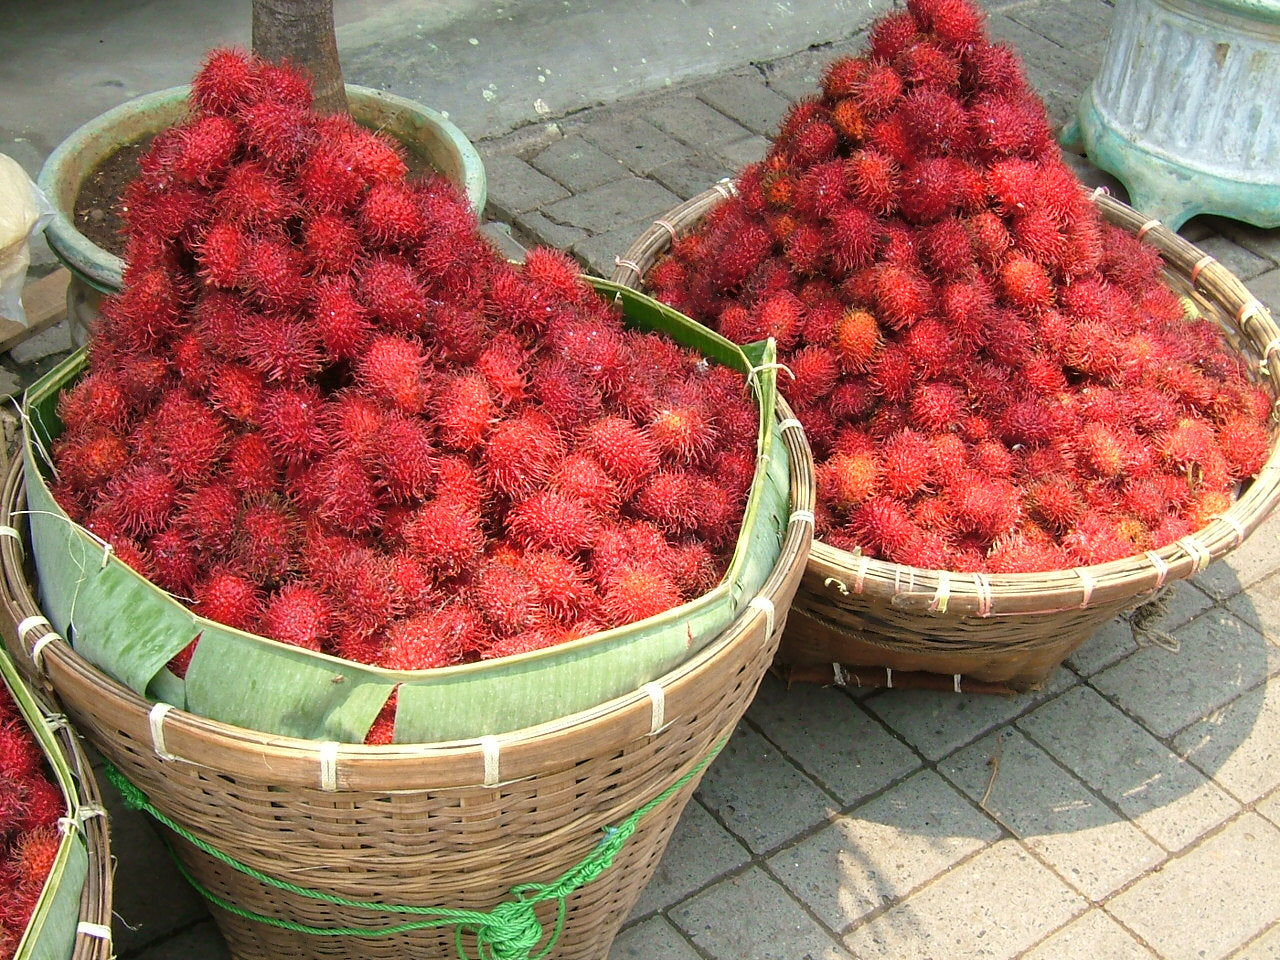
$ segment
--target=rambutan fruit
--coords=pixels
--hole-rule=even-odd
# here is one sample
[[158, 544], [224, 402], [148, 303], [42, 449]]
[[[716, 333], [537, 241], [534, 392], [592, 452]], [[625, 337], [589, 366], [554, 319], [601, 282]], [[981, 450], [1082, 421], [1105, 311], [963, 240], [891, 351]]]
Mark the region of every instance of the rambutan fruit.
[[309, 316], [327, 355], [334, 360], [353, 359], [361, 354], [375, 328], [366, 309], [355, 297], [350, 280], [345, 277], [320, 278], [312, 287]]
[[698, 501], [697, 491], [687, 473], [676, 470], [660, 470], [649, 478], [637, 492], [633, 501], [635, 509], [644, 517], [652, 521], [662, 530], [674, 536], [696, 529], [703, 505]]
[[985, 39], [985, 16], [981, 9], [966, 0], [910, 0], [908, 8], [922, 28], [953, 47], [966, 48], [983, 43]]
[[223, 551], [229, 543], [240, 504], [240, 496], [227, 481], [215, 480], [184, 493], [180, 498], [171, 529], [180, 531], [202, 550], [211, 554]]
[[151, 561], [152, 580], [167, 592], [187, 596], [198, 576], [200, 559], [193, 543], [180, 531], [171, 527], [147, 540], [146, 549]]
[[853, 82], [849, 95], [853, 102], [868, 120], [873, 120], [882, 116], [892, 110], [898, 104], [903, 92], [903, 83], [901, 78], [888, 64], [872, 62], [868, 63], [860, 78]]
[[800, 274], [815, 274], [821, 270], [825, 262], [827, 242], [824, 231], [816, 224], [808, 223], [800, 223], [792, 230], [783, 245], [785, 255], [793, 270]]
[[1052, 143], [1043, 107], [1031, 97], [982, 94], [974, 99], [969, 108], [969, 125], [976, 151], [993, 160], [1006, 157], [1039, 158], [1046, 156]]
[[593, 457], [627, 496], [657, 469], [659, 458], [658, 449], [646, 431], [625, 420], [615, 417], [604, 417], [583, 431], [580, 449]]
[[959, 100], [942, 90], [918, 87], [905, 95], [897, 108], [903, 117], [908, 129], [919, 149], [937, 155], [963, 156], [969, 149], [971, 142], [968, 113]]
[[512, 406], [523, 400], [528, 390], [529, 382], [530, 355], [515, 337], [509, 334], [498, 334], [481, 353], [474, 365], [476, 370], [487, 382], [494, 400], [502, 407]]
[[18, 825], [20, 830], [29, 831], [43, 827], [56, 827], [60, 818], [66, 814], [67, 810], [66, 800], [58, 786], [42, 777], [26, 781], [26, 812], [19, 820]]
[[875, 556], [886, 556], [893, 555], [907, 546], [918, 536], [918, 530], [899, 501], [883, 496], [876, 496], [862, 503], [851, 511], [849, 525], [859, 545], [867, 552]]
[[920, 25], [909, 11], [903, 10], [887, 14], [874, 22], [868, 40], [868, 50], [871, 57], [884, 62], [892, 61], [915, 43], [919, 39]]
[[1032, 259], [1018, 253], [1007, 256], [999, 272], [1001, 290], [1006, 300], [1015, 307], [1033, 311], [1046, 309], [1053, 305], [1055, 294], [1054, 284], [1043, 267]]
[[971, 235], [962, 221], [949, 217], [921, 229], [920, 245], [925, 261], [941, 279], [959, 279], [968, 276], [975, 267], [975, 257]]
[[343, 451], [318, 461], [306, 470], [307, 490], [296, 493], [296, 498], [310, 509], [313, 515], [336, 529], [346, 533], [359, 534], [379, 528], [384, 520], [383, 507], [375, 479], [360, 458], [352, 452]]
[[199, 275], [208, 283], [216, 287], [234, 288], [241, 282], [245, 259], [249, 254], [249, 237], [241, 227], [228, 221], [220, 221], [210, 225], [195, 246], [195, 252], [199, 265]]
[[708, 457], [719, 441], [719, 430], [700, 404], [678, 402], [661, 405], [649, 419], [646, 427], [647, 433], [659, 455], [664, 459], [689, 464], [702, 462]]
[[184, 181], [206, 187], [214, 186], [225, 174], [232, 164], [240, 145], [240, 133], [236, 123], [226, 117], [215, 115], [205, 115], [193, 119], [182, 126], [179, 145], [172, 168], [176, 176]]
[[872, 149], [865, 149], [853, 152], [846, 162], [847, 175], [853, 195], [873, 214], [882, 215], [890, 211], [897, 203], [900, 170], [899, 165], [891, 154]]
[[912, 135], [904, 120], [899, 114], [890, 112], [873, 124], [867, 132], [865, 144], [876, 153], [890, 158], [897, 166], [904, 166], [911, 164], [916, 159], [916, 152]]
[[1248, 415], [1242, 414], [1231, 414], [1216, 426], [1217, 445], [1229, 463], [1233, 477], [1239, 479], [1249, 478], [1257, 474], [1265, 464], [1270, 454], [1271, 438], [1264, 425]]
[[927, 38], [918, 41], [909, 46], [893, 59], [893, 66], [908, 86], [944, 89], [954, 89], [959, 85], [960, 65], [958, 58], [933, 40]]
[[822, 346], [805, 346], [792, 353], [786, 362], [792, 374], [793, 380], [782, 384], [784, 391], [793, 396], [805, 398], [807, 402], [813, 403], [827, 396], [838, 382], [840, 374], [836, 353]]
[[405, 503], [420, 499], [430, 490], [436, 475], [436, 460], [435, 451], [428, 426], [419, 418], [412, 418], [393, 412], [384, 416], [376, 441], [363, 455], [380, 488], [393, 502]]
[[1194, 464], [1203, 464], [1217, 449], [1217, 441], [1212, 426], [1205, 421], [1192, 417], [1183, 417], [1164, 435], [1156, 439], [1156, 447], [1163, 460], [1176, 467], [1182, 468]]
[[190, 296], [190, 291], [182, 277], [163, 264], [144, 268], [126, 268], [123, 288], [114, 299], [111, 313], [107, 314], [112, 320], [112, 334], [123, 339], [126, 345], [136, 349], [147, 350], [168, 337], [182, 322]]
[[371, 186], [360, 201], [356, 216], [360, 231], [373, 245], [405, 248], [417, 245], [427, 236], [428, 226], [423, 217], [414, 188], [409, 182], [386, 180]]
[[892, 434], [880, 445], [879, 456], [883, 491], [890, 496], [903, 500], [907, 500], [931, 486], [933, 470], [929, 442], [925, 435], [909, 429], [905, 429]]
[[1015, 531], [994, 541], [987, 555], [987, 570], [993, 573], [1031, 573], [1065, 569], [1071, 567], [1071, 557], [1065, 550], [1052, 543], [1041, 542]]
[[962, 52], [963, 75], [966, 85], [972, 89], [989, 91], [997, 95], [1014, 95], [1024, 93], [1026, 89], [1021, 62], [1017, 53], [1009, 47], [1001, 43], [975, 43]]
[[831, 101], [850, 96], [864, 76], [870, 65], [866, 59], [843, 56], [826, 63], [819, 81], [825, 99]]
[[947, 324], [934, 317], [924, 317], [900, 334], [900, 341], [920, 379], [932, 380], [941, 377], [957, 366], [961, 351]]
[[865, 134], [867, 127], [867, 120], [861, 109], [852, 98], [846, 98], [837, 102], [832, 109], [832, 123], [842, 139], [856, 143], [861, 141]]
[[506, 523], [508, 535], [515, 544], [526, 549], [547, 548], [570, 556], [586, 549], [593, 540], [597, 522], [592, 508], [572, 495], [554, 490], [542, 490], [534, 493], [514, 505], [507, 514]]
[[549, 616], [564, 623], [568, 623], [595, 612], [598, 599], [585, 570], [577, 561], [554, 551], [544, 550], [532, 550], [520, 555], [516, 568], [527, 577], [537, 590], [540, 605]]
[[831, 212], [827, 226], [827, 255], [836, 276], [842, 276], [871, 262], [880, 239], [879, 223], [866, 209], [849, 204], [843, 204]]
[[497, 491], [515, 498], [523, 497], [544, 485], [565, 455], [563, 440], [548, 421], [535, 413], [529, 412], [511, 419], [498, 421], [490, 430], [489, 442], [482, 454], [482, 464], [489, 483]]
[[19, 893], [40, 891], [44, 886], [56, 862], [62, 835], [56, 825], [46, 825], [23, 833], [16, 840], [10, 859], [16, 876]]
[[914, 374], [910, 358], [903, 346], [897, 343], [888, 343], [881, 349], [868, 369], [867, 375], [872, 389], [886, 401], [893, 402], [904, 400], [909, 393], [914, 383]]
[[340, 214], [321, 211], [306, 217], [302, 224], [302, 249], [307, 261], [314, 271], [323, 274], [344, 274], [357, 259], [362, 249], [360, 234], [352, 222]]
[[937, 433], [954, 429], [965, 410], [964, 393], [954, 384], [938, 381], [933, 381], [917, 385], [910, 393], [909, 404], [911, 421], [926, 433]]
[[1024, 212], [1037, 208], [1041, 203], [1040, 190], [1044, 180], [1045, 165], [1021, 158], [1011, 158], [992, 163], [987, 172], [988, 189], [995, 208], [1001, 213], [1008, 215]]
[[277, 498], [268, 497], [245, 506], [238, 518], [229, 553], [236, 568], [258, 583], [281, 580], [294, 564], [301, 537], [301, 527], [296, 516], [286, 504]]
[[944, 493], [953, 510], [954, 521], [957, 529], [974, 532], [988, 542], [1012, 532], [1022, 518], [1022, 505], [1017, 486], [1009, 481], [994, 477], [988, 477], [971, 470], [967, 470], [947, 485]]
[[305, 108], [272, 99], [264, 99], [241, 106], [237, 112], [246, 144], [256, 156], [278, 170], [290, 170], [306, 162], [324, 148], [325, 143], [314, 127], [311, 115]]
[[[41, 755], [29, 731], [22, 720], [14, 718], [0, 723], [0, 777], [23, 779], [39, 775], [40, 771]], [[5, 823], [6, 832], [10, 825]]]
[[279, 101], [306, 110], [312, 108], [313, 100], [310, 77], [304, 71], [286, 59], [277, 64], [268, 62], [262, 64], [259, 70], [259, 78], [261, 86], [260, 98]]
[[190, 98], [193, 107], [205, 113], [222, 116], [232, 114], [241, 106], [257, 99], [262, 89], [260, 62], [248, 53], [232, 48], [219, 48], [209, 52], [193, 81]]
[[307, 386], [295, 389], [283, 387], [266, 390], [261, 407], [261, 433], [281, 461], [287, 465], [300, 463], [321, 455], [329, 449], [330, 438], [323, 427], [322, 418], [324, 399], [316, 387]]
[[867, 310], [849, 309], [842, 317], [837, 325], [832, 345], [842, 371], [849, 375], [866, 371], [876, 357], [882, 342], [881, 330], [875, 316]]
[[891, 264], [880, 268], [877, 274], [875, 293], [879, 319], [896, 331], [908, 326], [929, 312], [933, 306], [933, 291], [928, 281], [912, 269]]
[[579, 265], [567, 254], [549, 247], [536, 247], [527, 252], [524, 267], [525, 276], [536, 286], [542, 288], [552, 297], [565, 303], [577, 303], [589, 296], [589, 289], [583, 282]]
[[394, 335], [375, 335], [366, 343], [363, 353], [353, 363], [353, 381], [355, 386], [400, 412], [409, 415], [422, 413], [427, 407], [432, 389], [428, 359], [417, 340]]
[[305, 299], [309, 287], [304, 278], [306, 264], [302, 255], [291, 243], [267, 237], [260, 237], [253, 242], [249, 252], [243, 261], [245, 287], [261, 303], [267, 306], [289, 308], [297, 306]]
[[817, 481], [821, 499], [846, 512], [878, 494], [880, 490], [882, 479], [882, 465], [879, 457], [871, 452], [859, 453], [837, 453], [817, 468]]
[[455, 603], [399, 621], [388, 629], [379, 664], [386, 669], [412, 671], [438, 668], [461, 662], [465, 654], [479, 648], [482, 631], [473, 613], [463, 605]]
[[598, 517], [610, 516], [616, 511], [621, 500], [621, 495], [617, 484], [593, 458], [574, 452], [564, 459], [550, 481], [551, 487], [581, 502]]
[[226, 464], [226, 476], [232, 487], [242, 496], [253, 496], [269, 493], [277, 489], [280, 477], [280, 466], [272, 452], [272, 444], [262, 433], [246, 433], [235, 437], [230, 441]]
[[102, 505], [123, 533], [130, 536], [154, 534], [169, 522], [177, 501], [178, 487], [167, 471], [145, 463], [135, 464], [109, 482], [103, 494]]
[[330, 602], [318, 588], [304, 581], [293, 581], [284, 585], [266, 602], [256, 626], [256, 631], [263, 636], [291, 645], [318, 652], [322, 650], [331, 629], [332, 613]]
[[309, 208], [322, 211], [344, 212], [354, 209], [367, 183], [353, 167], [350, 157], [340, 144], [330, 142], [321, 137], [298, 167], [296, 181], [301, 200]]
[[93, 430], [85, 429], [69, 437], [64, 435], [55, 449], [55, 458], [58, 463], [61, 474], [73, 490], [86, 493], [99, 491], [115, 476], [128, 466], [130, 459], [130, 451], [125, 441], [120, 435], [105, 429]]
[[287, 315], [271, 313], [250, 315], [240, 333], [241, 357], [250, 368], [262, 374], [266, 381], [294, 387], [302, 386], [323, 368], [325, 359], [320, 340], [311, 324]]
[[[353, 170], [365, 184], [399, 180], [406, 176], [408, 169], [402, 155], [402, 148], [395, 140], [383, 132], [367, 130], [353, 123], [348, 122], [343, 124], [336, 139], [350, 163]], [[327, 117], [326, 121], [333, 121], [334, 117]]]
[[1131, 540], [1121, 535], [1114, 521], [1102, 516], [1091, 513], [1085, 513], [1074, 528], [1063, 537], [1062, 545], [1076, 565], [1090, 565], [1104, 563], [1125, 558], [1137, 552]]
[[[218, 217], [247, 229], [283, 230], [287, 222], [298, 213], [298, 205], [290, 189], [281, 178], [268, 170], [264, 164], [248, 160], [240, 160], [229, 169], [213, 199], [213, 205]], [[348, 259], [343, 268], [351, 263]]]
[[638, 563], [633, 567], [617, 571], [602, 584], [602, 610], [608, 622], [615, 626], [636, 622], [669, 610], [679, 605], [683, 600], [678, 589], [664, 573], [650, 566]]
[[249, 630], [258, 618], [263, 600], [259, 587], [250, 579], [226, 570], [215, 569], [194, 588], [193, 611], [200, 616], [238, 629]]

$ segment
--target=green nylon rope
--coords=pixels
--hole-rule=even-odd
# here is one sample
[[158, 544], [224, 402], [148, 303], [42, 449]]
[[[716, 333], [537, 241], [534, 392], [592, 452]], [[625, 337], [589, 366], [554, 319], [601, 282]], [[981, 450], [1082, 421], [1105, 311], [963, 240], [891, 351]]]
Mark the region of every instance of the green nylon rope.
[[[179, 870], [198, 893], [222, 909], [240, 917], [295, 932], [323, 936], [381, 937], [421, 929], [455, 925], [455, 947], [461, 960], [471, 960], [463, 944], [464, 933], [474, 934], [477, 949], [476, 960], [541, 960], [551, 952], [563, 931], [567, 896], [599, 877], [610, 865], [643, 818], [708, 767], [727, 741], [727, 735], [693, 768], [618, 825], [603, 827], [604, 836], [583, 859], [552, 882], [521, 884], [511, 888], [512, 899], [501, 902], [489, 911], [387, 904], [353, 900], [288, 883], [245, 865], [199, 838], [155, 808], [144, 793], [110, 763], [105, 763], [105, 773], [121, 794], [128, 808], [141, 810], [202, 851], [242, 873], [266, 885], [334, 905], [383, 912], [434, 917], [373, 930], [362, 928], [320, 928], [252, 912], [227, 901], [201, 885], [175, 856]], [[547, 935], [535, 912], [537, 904], [555, 900], [558, 909], [555, 925], [545, 946], [534, 955], [534, 951]]]

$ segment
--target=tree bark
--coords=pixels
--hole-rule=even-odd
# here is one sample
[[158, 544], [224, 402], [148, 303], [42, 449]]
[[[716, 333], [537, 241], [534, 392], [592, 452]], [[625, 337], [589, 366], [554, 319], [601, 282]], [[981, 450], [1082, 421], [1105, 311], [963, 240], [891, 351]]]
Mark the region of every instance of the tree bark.
[[312, 77], [315, 109], [322, 113], [346, 112], [348, 107], [335, 38], [332, 0], [252, 0], [252, 43], [254, 52], [265, 59], [273, 61], [288, 60], [295, 66], [305, 69]]

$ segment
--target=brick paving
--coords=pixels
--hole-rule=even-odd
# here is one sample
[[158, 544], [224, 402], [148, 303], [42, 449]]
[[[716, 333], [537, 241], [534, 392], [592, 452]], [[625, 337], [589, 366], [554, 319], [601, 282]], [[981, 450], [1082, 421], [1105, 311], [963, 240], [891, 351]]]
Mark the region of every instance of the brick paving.
[[[763, 960], [907, 958], [1249, 960], [1280, 954], [1280, 583], [1279, 517], [1259, 528], [1243, 548], [1190, 581], [1173, 585], [1158, 616], [1109, 623], [1052, 676], [1042, 691], [1009, 699], [908, 691], [786, 687], [769, 676], [736, 734], [708, 773], [650, 886], [609, 954], [610, 960]], [[547, 243], [572, 252], [589, 272], [607, 276], [633, 238], [654, 218], [761, 155], [788, 101], [813, 89], [825, 61], [860, 48], [865, 23], [851, 22], [848, 39], [789, 57], [597, 107], [478, 143], [489, 173], [489, 216], [524, 245]], [[117, 953], [123, 960], [218, 959], [228, 955], [202, 904], [180, 881], [138, 813], [112, 811], [117, 868]], [[1068, 120], [1103, 51], [1112, 7], [1098, 0], [1030, 0], [990, 5], [992, 33], [1016, 45], [1055, 122]], [[1265, 302], [1280, 308], [1280, 232], [1199, 217], [1182, 232], [1238, 273]], [[29, 341], [3, 360], [0, 382], [28, 382], [66, 351], [66, 328]], [[1092, 183], [1109, 180], [1081, 165]]]

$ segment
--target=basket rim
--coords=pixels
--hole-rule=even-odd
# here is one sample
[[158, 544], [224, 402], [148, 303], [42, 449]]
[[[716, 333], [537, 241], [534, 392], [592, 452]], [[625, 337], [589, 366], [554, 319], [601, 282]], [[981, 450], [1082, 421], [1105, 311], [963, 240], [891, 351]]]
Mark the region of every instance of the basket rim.
[[[21, 637], [5, 636], [27, 659], [20, 665], [57, 691], [57, 675], [90, 685], [141, 732], [160, 757], [224, 772], [310, 786], [334, 785], [338, 789], [386, 789], [386, 782], [398, 782], [398, 789], [492, 786], [491, 770], [501, 754], [502, 783], [525, 779], [558, 766], [583, 749], [619, 748], [660, 733], [702, 685], [704, 672], [729, 659], [741, 645], [775, 639], [803, 573], [812, 538], [815, 493], [811, 452], [805, 434], [780, 397], [775, 419], [796, 428], [778, 430], [788, 450], [791, 494], [790, 513], [778, 560], [758, 593], [714, 640], [692, 658], [639, 689], [596, 706], [555, 720], [497, 735], [435, 743], [370, 745], [307, 740], [260, 732], [202, 717], [164, 703], [152, 704], [89, 664], [43, 622], [29, 627]], [[26, 618], [39, 616], [39, 605], [23, 569], [23, 540], [5, 536], [0, 544], [0, 601]], [[16, 457], [4, 477], [0, 524], [22, 525], [15, 514], [23, 504], [22, 459]], [[39, 662], [32, 662], [32, 649], [40, 642]]]
[[[1280, 500], [1280, 433], [1273, 414], [1271, 451], [1267, 461], [1227, 511], [1193, 533], [1161, 548], [1105, 563], [1034, 573], [969, 573], [919, 568], [854, 554], [814, 538], [805, 583], [844, 596], [857, 595], [888, 600], [896, 607], [977, 617], [1024, 616], [1082, 610], [1157, 590], [1173, 580], [1188, 578], [1240, 545], [1264, 520]], [[1260, 376], [1270, 381], [1274, 404], [1280, 404], [1280, 330], [1268, 309], [1227, 267], [1159, 221], [1145, 216], [1099, 187], [1090, 197], [1104, 218], [1158, 249], [1167, 271], [1188, 280], [1191, 290], [1220, 307], [1233, 321], [1234, 329], [1250, 347]], [[640, 288], [643, 277], [679, 236], [689, 232], [704, 215], [737, 193], [733, 180], [723, 180], [656, 219], [615, 262], [612, 280]]]

